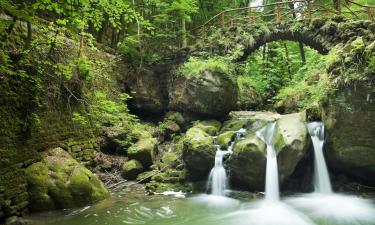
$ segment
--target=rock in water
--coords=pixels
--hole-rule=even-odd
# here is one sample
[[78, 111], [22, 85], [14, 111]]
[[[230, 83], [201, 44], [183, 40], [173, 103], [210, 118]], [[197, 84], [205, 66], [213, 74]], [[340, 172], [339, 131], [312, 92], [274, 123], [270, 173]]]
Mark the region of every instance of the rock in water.
[[266, 144], [259, 138], [253, 133], [247, 135], [244, 139], [239, 141], [234, 147], [232, 155], [229, 160], [230, 176], [235, 186], [241, 187], [245, 189], [257, 190], [259, 191], [263, 190], [264, 186], [265, 179], [266, 157]]
[[169, 85], [169, 100], [170, 98], [169, 107], [170, 109], [180, 111], [215, 117], [222, 117], [226, 115], [235, 108], [237, 99], [238, 91], [237, 84], [228, 77], [228, 76], [217, 71], [212, 72], [208, 71], [204, 71], [198, 74], [189, 78], [187, 78], [181, 76], [170, 80], [172, 80]]
[[278, 155], [277, 158], [278, 162], [279, 174], [280, 182], [282, 183], [286, 177], [290, 176], [294, 171], [297, 165], [301, 159], [305, 157], [310, 146], [310, 141], [307, 129], [305, 123], [305, 113], [295, 113], [281, 116], [281, 118], [277, 121], [276, 126], [275, 136], [273, 141], [275, 149]]
[[143, 172], [144, 169], [141, 163], [137, 160], [133, 159], [125, 163], [124, 164], [122, 167], [122, 176], [127, 179], [131, 180], [135, 180], [139, 174]]
[[207, 179], [209, 171], [213, 167], [216, 150], [214, 143], [214, 138], [201, 129], [197, 127], [193, 127], [188, 130], [184, 141], [183, 158], [186, 164], [188, 170], [193, 179], [202, 180]]
[[78, 207], [86, 205], [103, 199], [108, 196], [109, 193], [97, 176], [81, 165], [66, 152], [60, 148], [56, 148], [43, 153], [42, 161], [31, 165], [26, 170], [26, 174], [30, 199], [30, 211], [40, 211], [58, 209]]
[[128, 150], [128, 157], [132, 159], [135, 159], [141, 162], [144, 167], [148, 167], [151, 166], [154, 160], [157, 153], [157, 146], [158, 142], [157, 139], [153, 138], [144, 138], [142, 139], [141, 139], [130, 147]]
[[325, 124], [327, 137], [326, 148], [327, 163], [330, 168], [337, 172], [343, 173], [371, 185], [375, 185], [375, 137], [375, 109], [373, 88], [366, 84], [358, 84], [356, 85], [346, 86], [340, 89], [323, 107], [323, 120]]

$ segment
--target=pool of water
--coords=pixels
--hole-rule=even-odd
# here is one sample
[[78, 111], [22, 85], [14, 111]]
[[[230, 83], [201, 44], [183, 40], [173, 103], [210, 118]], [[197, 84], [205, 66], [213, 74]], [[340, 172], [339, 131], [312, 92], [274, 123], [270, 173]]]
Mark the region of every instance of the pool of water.
[[133, 186], [119, 192], [112, 193], [111, 197], [94, 205], [72, 210], [63, 210], [31, 215], [27, 218], [32, 225], [109, 225], [132, 224], [159, 225], [315, 225], [375, 225], [375, 206], [373, 201], [350, 196], [334, 195], [336, 196], [307, 195], [288, 198], [279, 202], [269, 202], [262, 200], [255, 200], [249, 195], [248, 199], [243, 193], [241, 199], [203, 195], [188, 196], [184, 198], [180, 196], [146, 195], [141, 186]]

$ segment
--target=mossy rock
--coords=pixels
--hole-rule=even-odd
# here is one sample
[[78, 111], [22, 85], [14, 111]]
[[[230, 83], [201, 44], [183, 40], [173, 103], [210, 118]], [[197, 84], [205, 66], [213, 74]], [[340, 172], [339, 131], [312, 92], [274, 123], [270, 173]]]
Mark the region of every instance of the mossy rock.
[[178, 166], [179, 163], [180, 165], [181, 160], [180, 156], [175, 152], [165, 152], [162, 157], [161, 160], [162, 163], [166, 165], [167, 165], [172, 168]]
[[257, 137], [255, 133], [250, 133], [243, 139], [236, 143], [231, 156], [228, 161], [228, 165], [232, 182], [235, 186], [250, 190], [263, 191], [264, 189], [265, 176], [266, 162], [266, 145], [261, 139]]
[[144, 169], [142, 164], [137, 160], [133, 159], [133, 160], [128, 161], [123, 164], [122, 169], [122, 176], [127, 179], [132, 180], [136, 179], [139, 174], [143, 172]]
[[283, 182], [285, 178], [291, 175], [300, 161], [302, 159], [307, 155], [307, 151], [310, 146], [310, 141], [307, 129], [305, 124], [306, 118], [306, 113], [295, 113], [281, 116], [281, 117], [276, 123], [274, 140], [273, 141], [274, 147], [277, 153], [279, 173], [279, 177], [281, 182]]
[[202, 130], [208, 134], [212, 136], [216, 135], [220, 129], [221, 128], [221, 124], [219, 121], [215, 120], [206, 120], [204, 121], [197, 121], [193, 122], [193, 126]]
[[241, 129], [241, 128], [245, 128], [249, 126], [251, 126], [252, 122], [246, 119], [230, 119], [232, 120], [225, 121], [221, 130], [220, 129], [220, 133], [223, 133], [229, 131], [237, 131]]
[[191, 192], [193, 188], [191, 183], [161, 183], [156, 181], [152, 181], [148, 183], [147, 182], [146, 187], [147, 191], [151, 193], [162, 193], [166, 191], [172, 191], [177, 192], [181, 191], [185, 193], [187, 193]]
[[194, 179], [202, 180], [207, 178], [208, 174], [214, 163], [214, 159], [216, 151], [216, 148], [214, 144], [214, 140], [211, 136], [201, 129], [196, 127], [193, 127], [188, 130], [185, 137], [184, 142], [183, 159], [186, 164], [187, 168]]
[[143, 166], [147, 168], [148, 167], [152, 165], [154, 159], [155, 159], [157, 152], [157, 146], [158, 142], [157, 139], [153, 138], [144, 138], [142, 139], [141, 139], [130, 147], [128, 150], [128, 157], [131, 159], [135, 159], [141, 162]]
[[233, 140], [234, 142], [234, 140], [236, 136], [236, 132], [234, 131], [229, 131], [225, 132], [221, 134], [217, 137], [217, 142], [221, 147], [223, 149], [229, 148], [228, 147]]
[[181, 128], [176, 122], [169, 120], [168, 120], [164, 122], [164, 126], [166, 134], [170, 136], [176, 134], [180, 133], [181, 132]]
[[28, 184], [28, 189], [30, 197], [30, 211], [41, 211], [57, 209], [77, 207], [92, 203], [103, 199], [109, 195], [108, 191], [96, 175], [81, 165], [66, 152], [62, 148], [57, 148], [45, 152], [41, 162], [35, 163], [28, 167], [25, 171]]
[[147, 183], [151, 181], [152, 176], [156, 174], [159, 171], [157, 170], [150, 170], [152, 171], [147, 171], [139, 174], [136, 179], [137, 182], [143, 183]]
[[181, 127], [184, 127], [186, 125], [187, 121], [184, 117], [180, 112], [171, 111], [166, 114], [165, 118], [166, 122], [167, 120], [172, 121], [176, 123]]

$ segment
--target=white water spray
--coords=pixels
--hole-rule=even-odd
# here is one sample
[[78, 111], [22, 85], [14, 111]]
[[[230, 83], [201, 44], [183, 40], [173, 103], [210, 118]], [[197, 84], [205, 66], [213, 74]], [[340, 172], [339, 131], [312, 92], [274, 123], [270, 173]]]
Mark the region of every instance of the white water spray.
[[223, 164], [223, 159], [224, 155], [232, 153], [232, 150], [237, 139], [246, 132], [246, 129], [242, 128], [236, 132], [236, 137], [234, 141], [230, 143], [229, 147], [225, 150], [221, 150], [220, 145], [216, 145], [217, 149], [215, 157], [215, 164], [210, 173], [208, 181], [207, 187], [210, 188], [211, 192], [212, 195], [221, 196], [225, 196], [225, 193], [227, 189], [228, 185], [227, 175]]
[[331, 194], [332, 190], [328, 171], [325, 160], [323, 151], [324, 143], [324, 124], [320, 122], [312, 122], [307, 125], [308, 130], [311, 137], [314, 149], [314, 180], [315, 192], [323, 194]]
[[279, 196], [279, 189], [278, 172], [277, 157], [276, 152], [272, 143], [275, 131], [275, 124], [277, 123], [273, 123], [266, 126], [260, 130], [256, 133], [259, 138], [260, 138], [266, 143], [267, 147], [267, 155], [266, 178], [266, 200], [276, 202], [274, 201], [279, 201], [280, 197]]

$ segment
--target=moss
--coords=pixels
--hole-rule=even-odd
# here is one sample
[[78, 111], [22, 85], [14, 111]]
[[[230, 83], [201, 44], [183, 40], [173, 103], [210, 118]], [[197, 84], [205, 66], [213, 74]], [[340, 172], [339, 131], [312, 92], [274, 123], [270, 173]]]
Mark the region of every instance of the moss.
[[104, 184], [100, 181], [98, 177], [87, 169], [83, 167], [75, 169], [70, 179], [69, 189], [73, 196], [76, 205], [80, 206], [84, 205], [88, 203], [92, 203], [106, 198], [109, 194], [108, 190], [105, 188]]
[[82, 206], [103, 199], [109, 195], [107, 190], [97, 176], [93, 174], [87, 169], [83, 167], [66, 152], [60, 148], [56, 148], [45, 153], [42, 161], [32, 165], [26, 169], [26, 174], [29, 190], [31, 202], [30, 209], [33, 211], [38, 211], [49, 210], [59, 208], [68, 208]]
[[179, 162], [180, 164], [180, 159], [179, 155], [175, 152], [168, 152], [164, 153], [161, 159], [161, 162], [164, 164], [168, 165], [170, 167], [174, 167], [178, 166]]
[[128, 154], [129, 158], [134, 159], [136, 159], [141, 162], [143, 166], [148, 167], [152, 165], [153, 161], [154, 160], [157, 153], [157, 143], [158, 143], [157, 139], [153, 138], [143, 138], [145, 139], [141, 139], [130, 147], [128, 150]]
[[202, 130], [208, 134], [213, 136], [217, 134], [221, 126], [221, 123], [219, 121], [215, 120], [208, 120], [204, 121], [197, 121], [193, 122], [193, 126]]
[[226, 132], [225, 132], [219, 135], [217, 139], [217, 143], [222, 147], [220, 148], [228, 148], [228, 147], [232, 141], [234, 141], [235, 136], [236, 138], [236, 132], [234, 131], [228, 131]]
[[253, 123], [249, 120], [241, 119], [230, 119], [232, 120], [225, 121], [221, 130], [220, 129], [220, 133], [223, 133], [229, 131], [237, 131], [243, 128], [250, 126]]
[[133, 159], [123, 164], [122, 169], [122, 175], [124, 178], [132, 180], [137, 178], [138, 174], [142, 173], [144, 169], [141, 163], [137, 160], [135, 160]]

